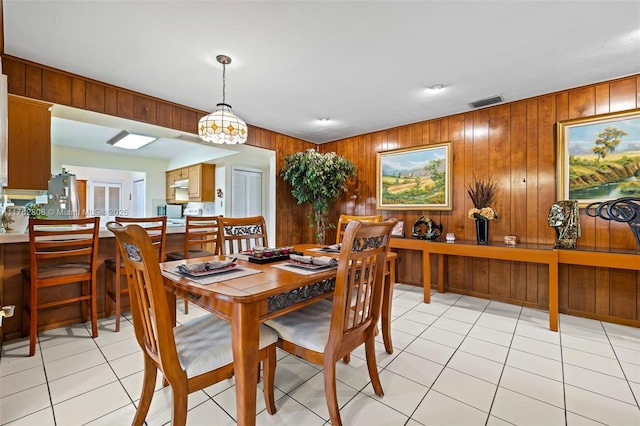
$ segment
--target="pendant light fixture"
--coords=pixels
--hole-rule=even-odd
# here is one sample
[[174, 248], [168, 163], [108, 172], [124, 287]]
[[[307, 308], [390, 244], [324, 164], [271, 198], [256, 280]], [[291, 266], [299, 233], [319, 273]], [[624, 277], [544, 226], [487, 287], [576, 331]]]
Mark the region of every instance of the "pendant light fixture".
[[198, 132], [201, 139], [205, 141], [220, 144], [242, 144], [246, 142], [248, 134], [246, 123], [232, 112], [231, 106], [225, 103], [226, 66], [231, 62], [231, 58], [225, 55], [217, 55], [216, 60], [223, 65], [223, 96], [222, 103], [218, 103], [215, 110], [211, 113], [201, 118], [198, 125]]

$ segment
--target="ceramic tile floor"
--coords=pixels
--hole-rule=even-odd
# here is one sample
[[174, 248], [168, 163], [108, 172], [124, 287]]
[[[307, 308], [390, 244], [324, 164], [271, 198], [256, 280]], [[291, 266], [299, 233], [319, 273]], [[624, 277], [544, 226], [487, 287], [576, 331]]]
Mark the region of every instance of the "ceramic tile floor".
[[[386, 354], [380, 341], [378, 345], [378, 362], [385, 397], [377, 397], [370, 386], [362, 348], [355, 352], [349, 365], [338, 363], [338, 389], [342, 418], [344, 425], [564, 425], [640, 425], [640, 329], [569, 316], [560, 315], [560, 333], [549, 332], [547, 312], [450, 293], [432, 294], [432, 304], [422, 304], [422, 289], [398, 283], [395, 289], [393, 307], [393, 355]], [[130, 425], [133, 417], [142, 382], [142, 355], [135, 341], [131, 321], [124, 321], [120, 333], [113, 332], [113, 317], [101, 320], [99, 338], [91, 339], [84, 324], [40, 333], [36, 357], [26, 357], [28, 342], [24, 340], [5, 343], [0, 361], [0, 424], [33, 425]], [[259, 390], [257, 425], [329, 425], [321, 369], [280, 351], [276, 375], [276, 416], [267, 414]], [[189, 395], [188, 425], [234, 425], [235, 391], [232, 379]], [[170, 388], [161, 388], [160, 377], [147, 421], [148, 426], [170, 423]], [[179, 313], [179, 321], [207, 314], [192, 305], [188, 316]]]

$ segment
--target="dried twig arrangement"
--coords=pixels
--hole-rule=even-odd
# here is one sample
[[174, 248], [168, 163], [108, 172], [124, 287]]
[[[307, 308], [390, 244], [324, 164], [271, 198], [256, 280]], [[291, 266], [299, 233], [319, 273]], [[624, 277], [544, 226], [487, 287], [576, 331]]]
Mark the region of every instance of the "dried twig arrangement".
[[494, 200], [494, 198], [498, 189], [496, 182], [492, 180], [491, 175], [487, 180], [483, 179], [478, 180], [473, 173], [473, 184], [467, 185], [466, 190], [475, 208], [480, 209], [487, 207], [490, 207]]

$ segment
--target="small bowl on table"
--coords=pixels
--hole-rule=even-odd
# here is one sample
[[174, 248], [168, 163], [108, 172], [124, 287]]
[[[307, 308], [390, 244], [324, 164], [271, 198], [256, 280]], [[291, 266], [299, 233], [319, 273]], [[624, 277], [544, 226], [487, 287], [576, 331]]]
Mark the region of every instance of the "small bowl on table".
[[261, 247], [256, 247], [252, 249], [252, 256], [258, 258], [263, 258], [265, 255], [265, 249]]
[[279, 256], [283, 253], [282, 252], [281, 248], [273, 248], [272, 251], [274, 256]]
[[293, 246], [285, 246], [281, 248], [281, 254], [283, 255], [287, 255], [293, 252]]

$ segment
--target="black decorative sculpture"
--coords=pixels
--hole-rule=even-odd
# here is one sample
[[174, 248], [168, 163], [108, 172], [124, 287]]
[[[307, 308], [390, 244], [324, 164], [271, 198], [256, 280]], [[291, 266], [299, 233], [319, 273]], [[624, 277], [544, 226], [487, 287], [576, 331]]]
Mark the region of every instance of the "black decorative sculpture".
[[412, 236], [416, 238], [430, 240], [434, 240], [438, 238], [441, 234], [443, 229], [442, 224], [437, 224], [431, 219], [427, 217], [423, 216], [414, 223], [412, 230]]
[[589, 217], [599, 217], [606, 220], [613, 220], [619, 222], [627, 222], [636, 240], [638, 250], [640, 250], [640, 198], [636, 197], [623, 197], [618, 199], [591, 203], [586, 207], [585, 212]]
[[554, 227], [556, 231], [557, 239], [554, 248], [569, 249], [576, 249], [577, 238], [581, 238], [581, 228], [580, 224], [578, 202], [570, 200], [562, 200], [552, 204], [548, 217], [549, 226]]

